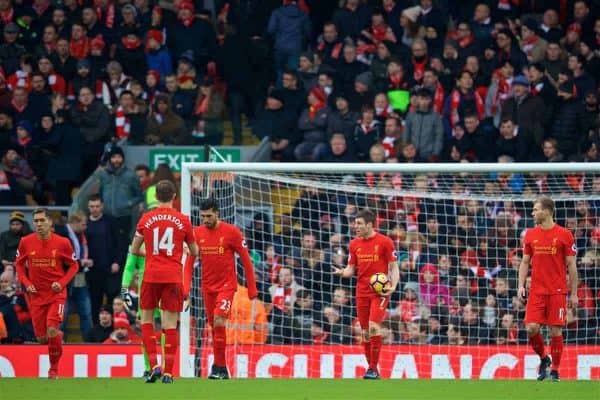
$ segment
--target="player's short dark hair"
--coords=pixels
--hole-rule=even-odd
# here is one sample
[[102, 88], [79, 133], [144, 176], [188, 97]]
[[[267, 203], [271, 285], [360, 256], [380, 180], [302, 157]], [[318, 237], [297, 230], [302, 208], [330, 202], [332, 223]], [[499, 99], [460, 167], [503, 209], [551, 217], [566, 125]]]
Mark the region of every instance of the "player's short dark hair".
[[365, 221], [365, 225], [369, 223], [374, 224], [376, 219], [376, 214], [371, 210], [367, 208], [360, 210], [356, 215], [356, 219], [361, 218]]
[[32, 212], [32, 216], [34, 216], [38, 214], [42, 214], [43, 213], [48, 218], [50, 218], [49, 210], [47, 208], [43, 207], [38, 207], [40, 208], [35, 208]]
[[175, 185], [173, 182], [166, 180], [160, 180], [156, 185], [156, 197], [159, 202], [163, 203], [167, 203], [173, 200], [177, 190]]
[[88, 197], [88, 202], [93, 201], [101, 201], [99, 202], [103, 203], [103, 200], [101, 195], [99, 194], [93, 194]]
[[200, 203], [200, 210], [204, 211], [211, 210], [217, 212], [219, 211], [218, 203], [215, 199], [211, 197], [204, 200]]
[[544, 196], [537, 198], [535, 202], [540, 204], [541, 208], [547, 210], [551, 212], [551, 214], [554, 214], [555, 208], [555, 204], [553, 200], [549, 197], [547, 196]]

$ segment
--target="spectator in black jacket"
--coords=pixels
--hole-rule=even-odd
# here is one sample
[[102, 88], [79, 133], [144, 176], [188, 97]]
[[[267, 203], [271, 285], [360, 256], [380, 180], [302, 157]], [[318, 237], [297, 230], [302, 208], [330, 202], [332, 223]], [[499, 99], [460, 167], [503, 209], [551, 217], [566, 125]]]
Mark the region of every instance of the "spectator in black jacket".
[[582, 120], [584, 111], [584, 107], [582, 102], [576, 98], [574, 84], [572, 80], [567, 80], [560, 84], [558, 91], [558, 105], [554, 121], [551, 130], [551, 137], [557, 140], [558, 146], [558, 150], [567, 158], [577, 153], [581, 142], [585, 135], [582, 131]]
[[294, 161], [293, 151], [295, 147], [299, 142], [301, 138], [295, 133], [297, 132], [294, 125], [295, 118], [291, 112], [285, 110], [284, 105], [284, 96], [281, 90], [274, 90], [268, 95], [264, 109], [259, 111], [253, 127], [253, 134], [260, 139], [268, 137], [271, 143], [272, 158], [284, 161]]
[[319, 154], [315, 161], [322, 162], [331, 162], [352, 163], [357, 161], [353, 153], [352, 149], [348, 148], [346, 136], [342, 133], [335, 133], [331, 135], [329, 142], [329, 147]]
[[340, 38], [350, 37], [354, 39], [358, 38], [362, 30], [367, 27], [370, 21], [371, 15], [370, 9], [367, 5], [363, 4], [358, 0], [346, 0], [345, 5], [334, 12], [333, 17], [333, 21], [338, 28], [340, 34]]
[[112, 311], [110, 307], [106, 305], [102, 305], [98, 310], [98, 314], [95, 314], [97, 322], [95, 324], [87, 333], [85, 336], [85, 341], [91, 343], [102, 343], [109, 337], [113, 330], [113, 316]]
[[173, 59], [179, 59], [184, 52], [191, 50], [193, 53], [195, 66], [199, 68], [199, 72], [204, 72], [207, 63], [215, 57], [217, 45], [216, 33], [210, 22], [205, 17], [196, 18], [193, 3], [187, 0], [178, 3], [178, 20], [173, 26], [169, 26], [167, 33], [167, 45], [171, 52]]
[[0, 274], [8, 267], [13, 267], [16, 253], [20, 239], [31, 232], [29, 225], [26, 221], [23, 212], [19, 211], [14, 211], [10, 213], [9, 222], [9, 229], [0, 234], [0, 258], [1, 262], [0, 269]]
[[375, 111], [372, 105], [367, 104], [362, 107], [362, 116], [361, 120], [357, 122], [354, 129], [352, 147], [355, 156], [359, 161], [366, 162], [369, 158], [369, 151], [372, 146], [383, 138], [383, 128], [380, 123], [375, 117]]
[[88, 273], [88, 278], [92, 313], [93, 319], [97, 322], [98, 311], [105, 295], [107, 299], [112, 299], [118, 295], [120, 287], [120, 279], [117, 249], [118, 232], [114, 220], [109, 216], [104, 213], [104, 203], [100, 195], [91, 195], [88, 200], [89, 221], [87, 225], [86, 236], [88, 241], [89, 257], [94, 261], [94, 266]]
[[360, 113], [349, 110], [349, 103], [347, 98], [342, 94], [334, 94], [331, 96], [335, 96], [335, 110], [330, 113], [328, 121], [327, 130], [328, 135], [331, 136], [336, 133], [343, 133], [347, 141], [352, 139], [355, 127], [357, 122], [360, 118]]
[[496, 157], [505, 156], [509, 156], [517, 162], [521, 162], [530, 161], [532, 158], [530, 153], [533, 149], [531, 145], [528, 141], [529, 136], [526, 132], [522, 132], [512, 119], [508, 118], [501, 121], [499, 131], [499, 136], [495, 143], [496, 153]]

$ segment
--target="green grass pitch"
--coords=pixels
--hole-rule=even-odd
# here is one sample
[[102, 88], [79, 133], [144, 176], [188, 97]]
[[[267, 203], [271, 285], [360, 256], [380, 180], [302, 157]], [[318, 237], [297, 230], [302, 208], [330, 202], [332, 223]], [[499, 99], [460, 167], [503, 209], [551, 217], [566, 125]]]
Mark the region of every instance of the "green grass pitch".
[[152, 384], [144, 384], [141, 379], [61, 379], [54, 381], [43, 379], [0, 379], [0, 399], [12, 400], [23, 399], [65, 400], [70, 399], [84, 400], [101, 399], [128, 400], [190, 399], [295, 400], [370, 399], [419, 400], [467, 400], [471, 399], [492, 400], [498, 399], [519, 400], [600, 400], [600, 381], [563, 381], [559, 383], [547, 382], [508, 380], [466, 381], [436, 380], [389, 380], [373, 381], [351, 380], [309, 380], [265, 379], [218, 381], [209, 381], [205, 379], [177, 379], [174, 385]]

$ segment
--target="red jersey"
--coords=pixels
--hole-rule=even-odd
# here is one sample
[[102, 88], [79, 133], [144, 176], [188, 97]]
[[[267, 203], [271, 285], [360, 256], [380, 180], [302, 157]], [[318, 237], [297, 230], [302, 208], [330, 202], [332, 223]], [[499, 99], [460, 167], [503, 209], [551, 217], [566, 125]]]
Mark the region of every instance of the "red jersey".
[[530, 293], [546, 295], [551, 294], [562, 294], [566, 295], [568, 293], [566, 276], [567, 272], [565, 257], [570, 256], [575, 256], [577, 253], [577, 249], [572, 232], [556, 224], [550, 229], [545, 230], [538, 226], [534, 228], [527, 230], [524, 242], [524, 254], [531, 256], [531, 264], [532, 268]]
[[[49, 239], [45, 240], [41, 239], [36, 232], [21, 238], [17, 251], [15, 264], [20, 282], [26, 287], [35, 286], [37, 293], [30, 296], [31, 304], [44, 304], [53, 302], [56, 297], [66, 297], [66, 287], [79, 270], [77, 259], [69, 239], [51, 233]], [[51, 285], [57, 281], [63, 289], [61, 292], [57, 293], [52, 290]]]
[[235, 252], [240, 256], [244, 269], [250, 296], [256, 294], [256, 286], [253, 266], [248, 252], [247, 245], [240, 230], [236, 226], [220, 221], [215, 229], [210, 229], [203, 225], [195, 228], [196, 241], [199, 247], [202, 272], [201, 278], [202, 290], [208, 292], [237, 291], [237, 279], [235, 259]]
[[146, 254], [143, 281], [154, 283], [183, 283], [183, 269], [182, 260], [184, 243], [192, 243], [194, 239], [193, 227], [188, 217], [172, 208], [159, 207], [144, 214], [137, 225], [136, 235], [143, 236]]
[[355, 266], [358, 278], [357, 282], [356, 293], [356, 297], [371, 297], [374, 293], [369, 284], [371, 276], [378, 272], [385, 273], [387, 276], [389, 272], [389, 263], [397, 260], [393, 241], [389, 237], [377, 232], [374, 236], [368, 239], [360, 238], [356, 238], [351, 241], [349, 245], [349, 256], [348, 265]]

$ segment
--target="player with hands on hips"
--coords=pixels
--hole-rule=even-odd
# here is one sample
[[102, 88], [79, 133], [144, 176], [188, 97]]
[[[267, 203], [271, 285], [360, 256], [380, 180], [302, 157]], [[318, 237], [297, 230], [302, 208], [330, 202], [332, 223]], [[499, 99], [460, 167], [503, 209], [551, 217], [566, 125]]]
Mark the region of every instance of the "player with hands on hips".
[[[396, 289], [399, 282], [399, 270], [393, 241], [388, 237], [378, 232], [374, 228], [376, 217], [375, 213], [368, 209], [363, 209], [357, 213], [354, 224], [357, 237], [350, 242], [348, 265], [344, 268], [333, 267], [333, 273], [347, 279], [357, 273], [356, 299], [357, 314], [362, 331], [363, 347], [369, 367], [363, 379], [380, 379], [380, 374], [378, 368], [379, 356], [382, 343], [381, 330], [381, 323], [384, 319], [391, 295]], [[377, 272], [389, 276], [390, 284], [385, 284], [381, 289], [380, 293], [376, 293], [371, 284], [371, 279]]]
[[[566, 325], [567, 305], [567, 297], [570, 291], [570, 306], [574, 308], [578, 302], [577, 294], [578, 278], [576, 263], [577, 249], [573, 235], [569, 230], [555, 223], [553, 217], [555, 207], [553, 200], [548, 197], [541, 197], [535, 201], [532, 213], [536, 226], [527, 230], [524, 240], [524, 249], [518, 277], [518, 297], [526, 301], [525, 323], [530, 344], [541, 360], [537, 380], [544, 380], [548, 375], [548, 370], [551, 366], [550, 377], [553, 381], [559, 381], [559, 369], [563, 348], [562, 328]], [[540, 333], [540, 325], [550, 326], [550, 355], [546, 354], [544, 339]], [[525, 285], [531, 263], [531, 286], [527, 295]]]
[[206, 310], [207, 319], [212, 329], [214, 360], [209, 379], [230, 379], [226, 364], [226, 323], [230, 313], [234, 295], [237, 290], [237, 279], [235, 253], [239, 255], [244, 269], [248, 290], [248, 297], [252, 300], [258, 296], [255, 275], [253, 266], [246, 243], [240, 230], [235, 226], [220, 220], [218, 205], [214, 199], [207, 199], [200, 204], [200, 214], [202, 225], [195, 228], [195, 235], [200, 254], [202, 293]]

